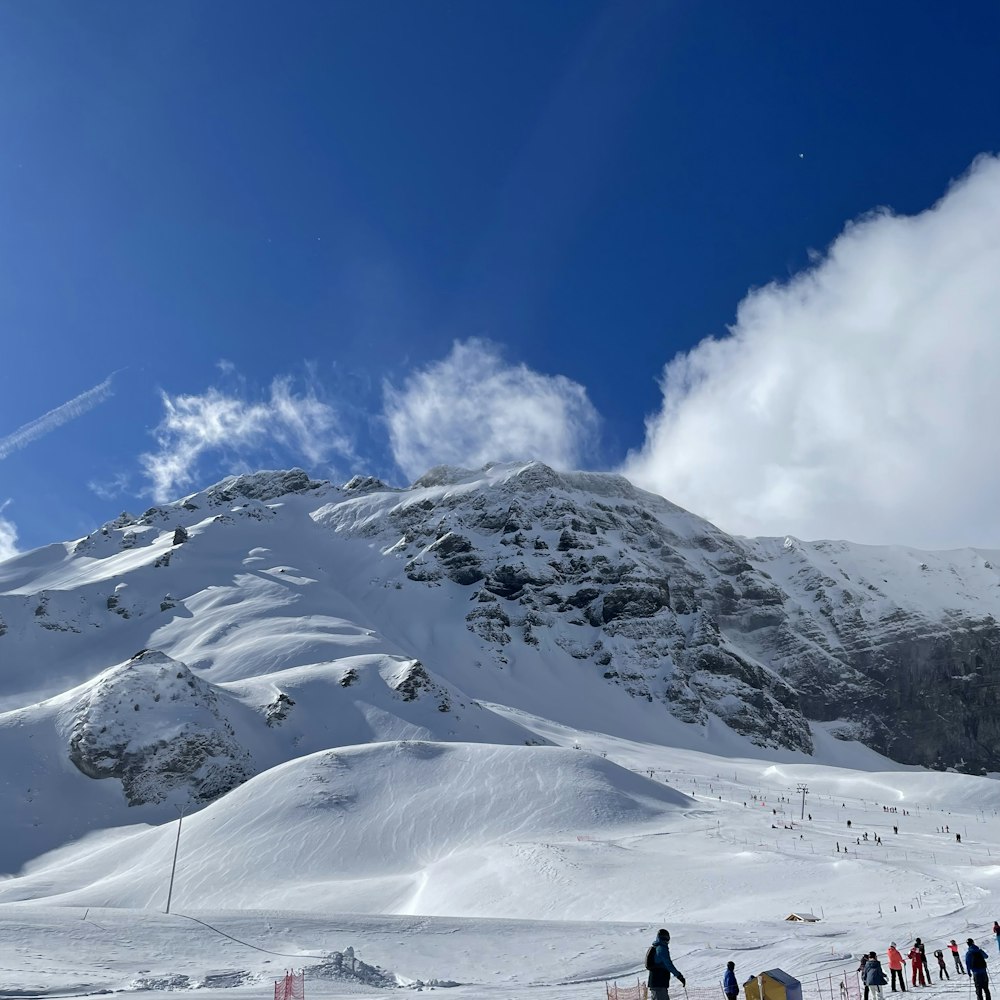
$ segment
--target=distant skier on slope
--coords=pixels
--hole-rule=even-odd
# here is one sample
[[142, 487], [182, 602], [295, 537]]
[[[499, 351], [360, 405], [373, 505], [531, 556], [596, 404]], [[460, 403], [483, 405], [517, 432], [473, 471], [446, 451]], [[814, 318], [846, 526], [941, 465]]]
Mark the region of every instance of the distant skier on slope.
[[669, 991], [671, 973], [681, 982], [682, 986], [686, 986], [686, 979], [675, 966], [672, 961], [669, 950], [670, 935], [666, 929], [662, 928], [658, 930], [656, 938], [648, 950], [646, 955], [645, 966], [649, 973], [647, 984], [649, 988], [652, 1000], [669, 1000]]

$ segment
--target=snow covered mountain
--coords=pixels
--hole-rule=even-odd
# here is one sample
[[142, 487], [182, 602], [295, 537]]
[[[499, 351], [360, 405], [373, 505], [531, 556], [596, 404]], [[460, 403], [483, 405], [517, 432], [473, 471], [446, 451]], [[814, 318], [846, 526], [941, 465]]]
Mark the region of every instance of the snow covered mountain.
[[[360, 476], [341, 487], [312, 480], [300, 470], [235, 477], [174, 503], [120, 516], [85, 538], [32, 551], [0, 564], [0, 750], [8, 763], [0, 794], [6, 870], [93, 829], [172, 818], [175, 804], [204, 804], [276, 765], [335, 747], [403, 739], [521, 746], [545, 740], [522, 720], [533, 715], [568, 727], [740, 756], [762, 748], [774, 758], [804, 759], [828, 733], [859, 740], [899, 761], [970, 770], [1000, 770], [996, 692], [1000, 553], [971, 550], [943, 553], [786, 539], [740, 539], [614, 475], [556, 472], [533, 463], [496, 465], [479, 471], [437, 468], [403, 491]], [[61, 808], [69, 800], [89, 802], [85, 811]]]

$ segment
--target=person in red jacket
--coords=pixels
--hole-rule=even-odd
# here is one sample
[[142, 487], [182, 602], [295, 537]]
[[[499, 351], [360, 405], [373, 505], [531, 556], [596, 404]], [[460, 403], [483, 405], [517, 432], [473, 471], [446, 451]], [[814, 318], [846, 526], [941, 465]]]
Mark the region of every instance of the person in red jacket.
[[955, 939], [951, 939], [948, 947], [952, 953], [955, 963], [957, 972], [964, 975], [966, 971], [963, 966], [959, 954], [959, 947]]
[[918, 985], [917, 981], [919, 975], [920, 985], [925, 986], [929, 984], [925, 980], [923, 964], [923, 958], [918, 945], [914, 944], [907, 956], [911, 963], [911, 980], [914, 987]]
[[891, 979], [891, 988], [893, 992], [897, 991], [897, 978], [898, 978], [900, 990], [906, 992], [904, 968], [905, 960], [899, 951], [895, 942], [892, 942], [888, 949], [887, 953]]

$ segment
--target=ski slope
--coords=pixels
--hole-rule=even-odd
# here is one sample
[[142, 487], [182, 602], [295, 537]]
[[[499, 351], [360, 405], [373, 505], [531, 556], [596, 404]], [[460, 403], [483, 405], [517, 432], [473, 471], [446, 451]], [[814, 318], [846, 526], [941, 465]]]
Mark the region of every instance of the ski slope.
[[[384, 968], [411, 992], [414, 980], [456, 981], [455, 996], [601, 997], [604, 979], [631, 981], [656, 926], [670, 926], [676, 960], [694, 991], [712, 987], [729, 957], [746, 976], [778, 965], [809, 981], [841, 974], [857, 953], [920, 937], [936, 946], [971, 934], [988, 944], [1000, 871], [1000, 788], [993, 779], [901, 769], [880, 771], [713, 756], [575, 730], [509, 711], [555, 746], [519, 747], [456, 743], [390, 742], [322, 752], [272, 768], [183, 822], [171, 916], [163, 914], [177, 824], [102, 832], [40, 858], [0, 884], [0, 937], [6, 944], [5, 980], [10, 991], [90, 992], [177, 981], [234, 982], [219, 996], [265, 996], [276, 967], [303, 966], [322, 977], [330, 952], [353, 948], [360, 960]], [[381, 992], [360, 982], [317, 978], [306, 983], [309, 994], [336, 997]], [[793, 910], [812, 910], [824, 918], [816, 925], [792, 925], [782, 919]], [[925, 991], [937, 995], [964, 991], [967, 983], [956, 979]], [[800, 821], [802, 783], [811, 820]], [[226, 939], [191, 916], [245, 943]]]

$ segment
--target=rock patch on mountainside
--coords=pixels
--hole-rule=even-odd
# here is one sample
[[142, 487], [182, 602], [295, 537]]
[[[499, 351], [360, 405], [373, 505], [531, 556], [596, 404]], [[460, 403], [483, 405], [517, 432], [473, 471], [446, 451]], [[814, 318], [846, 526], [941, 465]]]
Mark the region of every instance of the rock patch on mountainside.
[[93, 778], [118, 778], [130, 805], [163, 802], [172, 792], [181, 791], [195, 802], [209, 802], [247, 780], [253, 773], [248, 752], [240, 745], [212, 686], [195, 675], [187, 666], [157, 651], [143, 651], [126, 663], [102, 673], [70, 711], [68, 746], [69, 758], [81, 772]]

